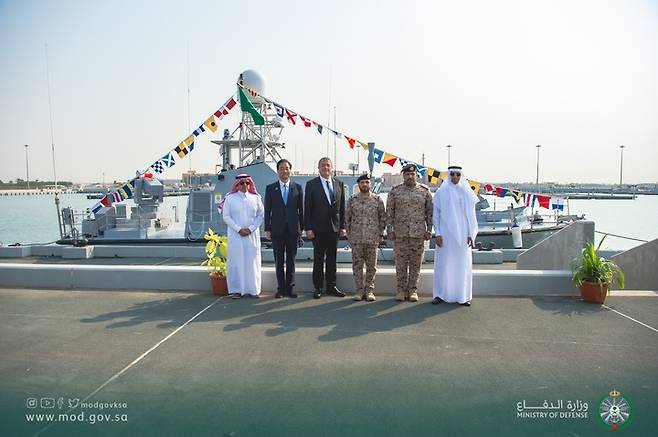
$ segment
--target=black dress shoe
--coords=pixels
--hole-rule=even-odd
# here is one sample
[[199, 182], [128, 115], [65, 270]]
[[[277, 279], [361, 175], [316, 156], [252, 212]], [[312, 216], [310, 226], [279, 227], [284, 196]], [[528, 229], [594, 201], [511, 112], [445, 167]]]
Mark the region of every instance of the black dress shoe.
[[282, 298], [284, 295], [284, 293], [280, 291], [277, 291], [274, 296], [274, 297], [278, 299], [278, 298]]
[[460, 305], [469, 307], [471, 306], [471, 302], [470, 301], [466, 301], [468, 302], [460, 303]]
[[313, 294], [313, 298], [317, 299], [321, 298], [322, 294], [322, 290], [320, 289], [316, 289]]
[[440, 304], [444, 302], [440, 297], [436, 297], [430, 302], [434, 305]]
[[298, 294], [291, 290], [287, 293], [287, 295], [288, 297], [293, 298], [297, 298], [298, 296]]
[[346, 295], [345, 293], [341, 291], [335, 286], [331, 287], [330, 287], [326, 290], [326, 294], [328, 295], [332, 295], [338, 297], [345, 297]]

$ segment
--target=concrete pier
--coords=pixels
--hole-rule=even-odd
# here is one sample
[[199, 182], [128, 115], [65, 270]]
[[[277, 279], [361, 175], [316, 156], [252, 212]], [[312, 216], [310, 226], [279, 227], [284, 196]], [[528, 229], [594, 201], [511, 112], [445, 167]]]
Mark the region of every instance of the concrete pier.
[[[479, 297], [471, 306], [400, 303], [388, 298], [371, 303], [335, 298], [274, 299], [270, 293], [259, 299], [218, 299], [209, 293], [178, 293], [68, 290], [0, 289], [0, 369], [2, 418], [0, 430], [3, 436], [68, 436], [87, 435], [120, 436], [345, 436], [358, 437], [451, 436], [608, 435], [611, 429], [602, 427], [597, 416], [601, 400], [614, 388], [631, 400], [635, 418], [621, 434], [653, 436], [658, 423], [654, 408], [658, 403], [658, 300], [654, 297], [609, 297], [605, 307], [587, 304], [570, 297]], [[518, 419], [517, 411], [520, 402], [532, 407], [559, 400], [588, 403], [588, 415], [578, 419]], [[76, 420], [48, 420], [36, 414], [52, 413], [73, 415]]]

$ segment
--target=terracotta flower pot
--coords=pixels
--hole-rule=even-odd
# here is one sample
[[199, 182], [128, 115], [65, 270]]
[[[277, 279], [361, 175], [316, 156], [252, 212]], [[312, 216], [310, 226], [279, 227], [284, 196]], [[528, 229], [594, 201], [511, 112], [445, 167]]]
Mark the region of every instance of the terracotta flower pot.
[[214, 294], [220, 296], [228, 296], [227, 278], [218, 274], [210, 274], [212, 289]]
[[582, 298], [585, 302], [597, 304], [603, 304], [607, 295], [608, 289], [608, 283], [587, 282], [583, 282], [580, 288]]

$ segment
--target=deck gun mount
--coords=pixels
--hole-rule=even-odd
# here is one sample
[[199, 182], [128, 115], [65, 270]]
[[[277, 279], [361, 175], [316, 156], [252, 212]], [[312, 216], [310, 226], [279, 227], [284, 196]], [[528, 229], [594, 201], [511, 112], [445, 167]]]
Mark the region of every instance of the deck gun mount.
[[135, 216], [136, 214], [143, 219], [156, 219], [158, 206], [164, 201], [164, 186], [158, 179], [148, 179], [140, 178], [135, 180], [134, 187], [135, 187], [134, 198], [135, 205], [131, 209], [131, 216]]
[[164, 185], [157, 179], [138, 178], [134, 182], [134, 195], [133, 200], [135, 204], [130, 210], [130, 217], [128, 217], [125, 203], [116, 203], [102, 209], [95, 213], [95, 219], [85, 219], [82, 224], [82, 235], [90, 237], [102, 236], [108, 239], [143, 238], [148, 238], [148, 230], [154, 228], [161, 229], [169, 226], [170, 218], [158, 216], [158, 207], [164, 202]]

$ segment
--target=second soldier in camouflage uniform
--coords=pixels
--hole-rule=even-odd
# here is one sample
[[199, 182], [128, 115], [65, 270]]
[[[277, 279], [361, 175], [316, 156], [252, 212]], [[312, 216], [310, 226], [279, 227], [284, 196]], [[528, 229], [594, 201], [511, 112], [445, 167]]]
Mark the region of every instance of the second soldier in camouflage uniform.
[[[369, 301], [375, 301], [375, 296], [373, 291], [376, 269], [378, 244], [383, 240], [383, 234], [386, 224], [386, 218], [384, 204], [379, 196], [371, 192], [371, 179], [369, 174], [363, 174], [357, 180], [359, 192], [353, 195], [347, 202], [345, 216], [345, 226], [347, 233], [347, 237], [352, 248], [352, 262], [355, 285], [355, 293], [354, 300], [360, 301], [364, 298]], [[365, 281], [363, 274], [364, 263], [366, 268]]]
[[424, 241], [429, 240], [431, 236], [433, 208], [432, 196], [428, 187], [416, 181], [416, 165], [407, 163], [402, 170], [404, 182], [392, 188], [388, 196], [386, 206], [388, 222], [388, 236], [394, 243], [394, 253], [396, 269], [397, 289], [395, 299], [402, 302], [406, 299], [412, 302], [418, 302], [418, 281], [424, 253]]

